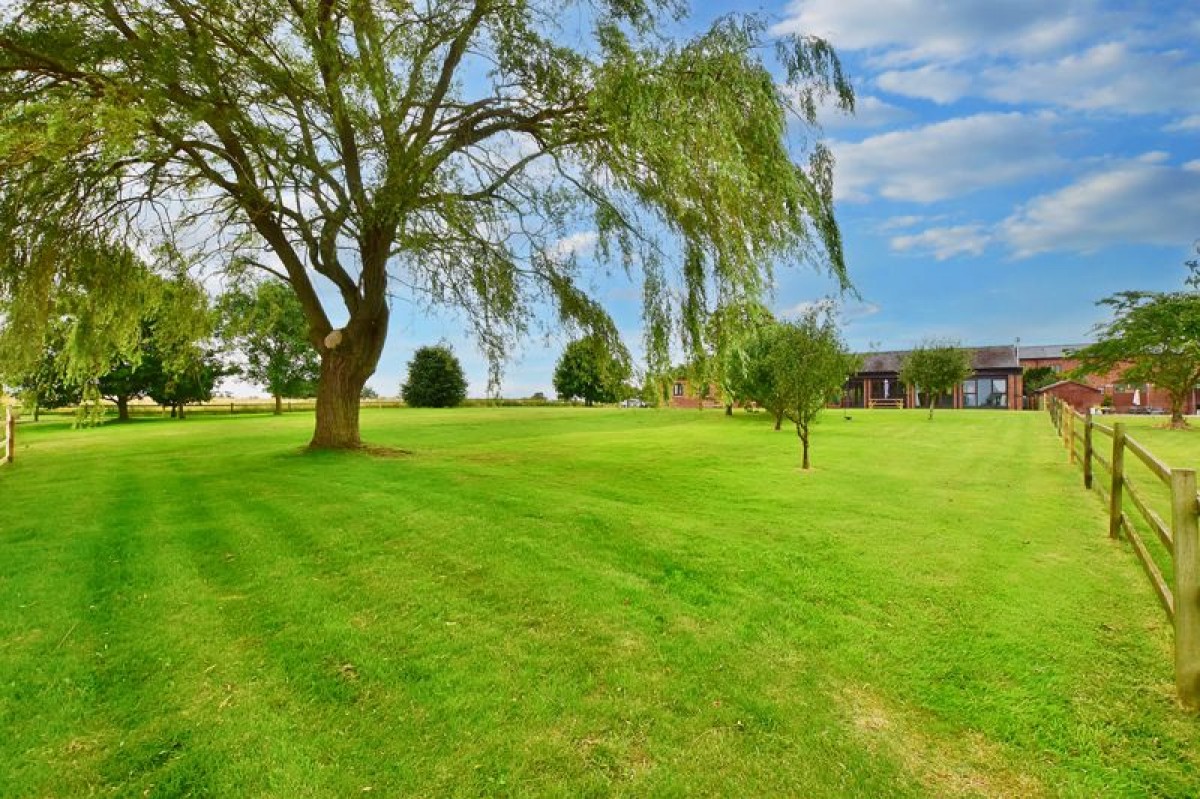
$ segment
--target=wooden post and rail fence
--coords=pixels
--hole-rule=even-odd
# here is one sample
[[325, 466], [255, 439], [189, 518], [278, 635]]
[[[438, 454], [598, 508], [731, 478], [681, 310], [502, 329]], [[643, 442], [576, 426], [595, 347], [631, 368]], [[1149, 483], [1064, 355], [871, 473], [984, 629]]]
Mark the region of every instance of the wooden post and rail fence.
[[[1200, 500], [1195, 470], [1168, 467], [1140, 443], [1128, 436], [1124, 425], [1118, 422], [1108, 426], [1095, 421], [1090, 414], [1080, 414], [1060, 399], [1054, 398], [1047, 404], [1050, 417], [1068, 452], [1069, 462], [1082, 464], [1084, 486], [1107, 494], [1110, 538], [1126, 538], [1134, 549], [1164, 609], [1174, 626], [1176, 688], [1181, 702], [1190, 709], [1200, 709]], [[1170, 491], [1171, 512], [1169, 523], [1150, 507], [1147, 494], [1131, 477], [1127, 469], [1127, 451]], [[1126, 510], [1126, 501], [1155, 535], [1171, 558], [1173, 577], [1169, 583], [1151, 555], [1141, 534]], [[1107, 458], [1097, 445], [1096, 433], [1112, 441], [1111, 455]], [[1109, 481], [1096, 479], [1095, 464], [1099, 464], [1108, 474]]]

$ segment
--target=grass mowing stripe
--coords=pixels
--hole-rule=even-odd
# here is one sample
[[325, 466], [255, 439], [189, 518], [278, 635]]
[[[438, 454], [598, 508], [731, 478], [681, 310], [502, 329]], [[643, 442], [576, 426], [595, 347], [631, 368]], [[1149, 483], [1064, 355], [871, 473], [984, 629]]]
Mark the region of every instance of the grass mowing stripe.
[[[816, 430], [813, 474], [799, 473], [796, 436], [749, 415], [566, 409], [464, 409], [452, 411], [367, 411], [363, 429], [374, 443], [413, 450], [404, 458], [299, 454], [311, 417], [153, 421], [80, 432], [49, 426], [31, 428], [15, 470], [0, 470], [0, 602], [22, 611], [1, 624], [0, 684], [13, 735], [0, 742], [0, 761], [23, 763], [0, 774], [3, 795], [155, 792], [170, 795], [345, 795], [370, 787], [387, 795], [889, 795], [1187, 795], [1197, 781], [1197, 730], [1171, 703], [1170, 633], [1127, 550], [1104, 537], [1103, 509], [1081, 491], [1043, 417], [1035, 414], [856, 412], [851, 422], [827, 415]], [[82, 614], [79, 576], [91, 573], [108, 621], [111, 665], [98, 668], [82, 649], [55, 653], [49, 638]], [[24, 677], [38, 667], [51, 686], [66, 674], [102, 688], [91, 700], [59, 703]], [[86, 644], [98, 629], [82, 622], [69, 641]], [[35, 594], [50, 605], [19, 608]], [[126, 571], [104, 571], [114, 556]]]

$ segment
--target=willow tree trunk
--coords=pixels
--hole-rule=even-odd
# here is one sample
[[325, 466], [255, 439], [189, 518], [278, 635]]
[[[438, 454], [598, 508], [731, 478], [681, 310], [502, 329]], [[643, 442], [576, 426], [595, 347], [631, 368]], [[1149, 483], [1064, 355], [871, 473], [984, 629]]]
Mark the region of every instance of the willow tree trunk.
[[124, 396], [119, 396], [115, 398], [118, 412], [118, 421], [128, 421], [130, 417], [129, 414], [129, 398]]
[[317, 449], [354, 449], [362, 447], [359, 422], [361, 392], [367, 380], [374, 372], [381, 354], [387, 331], [388, 313], [384, 305], [370, 318], [353, 318], [344, 329], [336, 331], [319, 347], [321, 362], [316, 401], [316, 427], [309, 447]]

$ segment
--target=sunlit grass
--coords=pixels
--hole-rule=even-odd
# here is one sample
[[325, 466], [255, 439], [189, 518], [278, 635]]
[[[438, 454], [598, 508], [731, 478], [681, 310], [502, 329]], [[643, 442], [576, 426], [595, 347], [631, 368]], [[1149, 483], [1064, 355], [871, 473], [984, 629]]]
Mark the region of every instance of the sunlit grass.
[[1126, 545], [1107, 541], [1103, 505], [1081, 491], [1044, 414], [886, 411], [826, 415], [814, 435], [814, 472], [800, 472], [797, 436], [750, 415], [642, 410], [462, 409], [451, 411], [368, 411], [363, 428], [371, 442], [413, 451], [405, 458], [302, 452], [311, 416], [149, 421], [76, 432], [60, 424], [22, 427], [18, 461], [0, 477], [0, 796], [174, 796], [400, 796], [1190, 796], [1200, 780], [1200, 726], [1174, 705], [1170, 630]]

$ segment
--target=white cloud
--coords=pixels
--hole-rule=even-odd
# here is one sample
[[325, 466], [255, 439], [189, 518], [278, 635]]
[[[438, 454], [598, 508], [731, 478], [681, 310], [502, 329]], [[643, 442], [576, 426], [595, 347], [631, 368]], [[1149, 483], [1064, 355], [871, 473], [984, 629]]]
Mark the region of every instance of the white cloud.
[[937, 60], [959, 60], [983, 53], [1052, 53], [1084, 39], [1089, 33], [1111, 23], [1093, 0], [1072, 0], [1050, 3], [1039, 0], [954, 0], [893, 0], [885, 4], [875, 0], [794, 0], [787, 5], [786, 18], [772, 29], [775, 34], [798, 33], [827, 37], [838, 49], [869, 51], [882, 63], [898, 64]]
[[982, 94], [990, 99], [1012, 104], [1035, 103], [1089, 111], [1101, 110], [1127, 114], [1141, 114], [1193, 110], [1200, 106], [1200, 62], [1194, 54], [1176, 50], [1159, 52], [1134, 51], [1122, 42], [1106, 42], [1054, 60], [1030, 62], [987, 69], [982, 76]]
[[980, 189], [1017, 182], [1061, 168], [1064, 159], [1057, 155], [1056, 117], [1048, 114], [1032, 115], [1011, 113], [978, 115], [944, 121], [916, 129], [885, 133], [857, 143], [833, 142], [837, 163], [834, 190], [840, 199], [862, 201], [876, 195], [892, 199], [927, 203], [967, 194]]
[[926, 221], [927, 217], [915, 215], [904, 215], [889, 218], [879, 225], [879, 230], [885, 232], [906, 229], [914, 227]]
[[1162, 163], [1160, 154], [1154, 153], [1148, 157], [1112, 163], [1059, 190], [1035, 197], [1002, 223], [1000, 233], [1018, 257], [1053, 251], [1092, 252], [1110, 246], [1124, 244], [1185, 245], [1195, 239], [1198, 233], [1197, 210], [1200, 206], [1200, 161], [1177, 166]]
[[566, 236], [558, 240], [551, 246], [550, 250], [553, 255], [563, 259], [573, 256], [585, 256], [593, 250], [598, 240], [598, 233], [594, 231], [583, 231]]
[[782, 319], [796, 319], [813, 310], [822, 311], [835, 311], [840, 320], [844, 324], [856, 321], [879, 313], [881, 308], [878, 304], [867, 302], [857, 302], [847, 305], [841, 305], [836, 299], [828, 297], [813, 301], [802, 301], [789, 307], [782, 308], [775, 310], [775, 316]]
[[793, 319], [798, 318], [814, 310], [821, 312], [827, 311], [837, 307], [836, 301], [831, 298], [826, 297], [815, 301], [802, 301], [794, 305], [776, 310], [774, 316], [784, 319]]
[[991, 236], [984, 226], [976, 224], [930, 228], [919, 233], [898, 236], [891, 239], [890, 244], [893, 251], [906, 252], [914, 251], [931, 254], [939, 261], [962, 255], [981, 255], [991, 241]]
[[1185, 133], [1200, 132], [1200, 114], [1193, 114], [1168, 125], [1163, 128], [1164, 132]]
[[843, 307], [840, 314], [843, 323], [851, 323], [878, 314], [882, 309], [880, 305], [870, 302], [861, 302]]
[[1200, 20], [1194, 4], [1163, 5], [1122, 4], [1113, 0], [1004, 0], [889, 0], [794, 0], [788, 6], [785, 20], [773, 28], [777, 33], [796, 32], [826, 36], [840, 52], [860, 51], [868, 68], [880, 71], [875, 84], [887, 92], [949, 104], [969, 95], [1014, 105], [1033, 103], [1060, 108], [1133, 114], [1194, 111], [1200, 104], [1200, 60], [1193, 42]]
[[887, 71], [880, 74], [876, 79], [876, 83], [884, 90], [899, 95], [930, 100], [943, 105], [954, 102], [967, 94], [972, 84], [972, 77], [964, 72], [931, 65], [927, 65], [916, 69]]
[[826, 130], [835, 131], [878, 128], [898, 124], [910, 120], [913, 116], [912, 112], [887, 102], [876, 96], [858, 94], [855, 99], [855, 110], [853, 114], [848, 114], [835, 107], [831, 102], [818, 108], [818, 118], [821, 124]]

